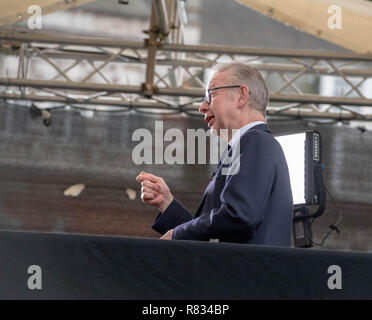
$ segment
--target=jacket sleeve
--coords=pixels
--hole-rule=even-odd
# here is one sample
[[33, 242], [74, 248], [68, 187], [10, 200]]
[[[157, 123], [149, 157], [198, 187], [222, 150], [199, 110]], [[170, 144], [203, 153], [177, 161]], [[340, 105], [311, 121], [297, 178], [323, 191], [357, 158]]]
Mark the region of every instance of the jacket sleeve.
[[257, 134], [245, 141], [245, 145], [240, 147], [240, 152], [233, 162], [231, 167], [235, 168], [235, 174], [227, 175], [225, 185], [220, 195], [221, 207], [213, 208], [210, 213], [203, 214], [197, 218], [177, 226], [174, 230], [173, 235], [173, 239], [195, 240], [202, 240], [219, 239], [220, 241], [237, 242], [246, 242], [253, 236], [257, 226], [263, 222], [264, 214], [276, 173], [276, 163], [269, 140]]
[[191, 220], [193, 217], [183, 205], [174, 199], [168, 207], [163, 213], [159, 212], [158, 216], [155, 219], [152, 225], [153, 229], [163, 235], [169, 230], [175, 228], [176, 226]]

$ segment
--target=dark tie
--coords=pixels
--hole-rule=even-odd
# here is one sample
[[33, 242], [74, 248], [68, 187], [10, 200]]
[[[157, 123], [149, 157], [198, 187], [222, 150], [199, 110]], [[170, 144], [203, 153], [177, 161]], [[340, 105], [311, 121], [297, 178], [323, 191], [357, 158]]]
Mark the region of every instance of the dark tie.
[[[222, 164], [222, 159], [225, 162], [225, 161], [228, 156], [231, 157], [232, 150], [230, 144], [228, 144], [227, 147], [222, 154], [220, 158], [216, 169], [212, 174], [210, 178], [211, 180], [215, 175], [217, 171], [218, 171]], [[225, 164], [226, 166], [226, 163], [224, 163]]]

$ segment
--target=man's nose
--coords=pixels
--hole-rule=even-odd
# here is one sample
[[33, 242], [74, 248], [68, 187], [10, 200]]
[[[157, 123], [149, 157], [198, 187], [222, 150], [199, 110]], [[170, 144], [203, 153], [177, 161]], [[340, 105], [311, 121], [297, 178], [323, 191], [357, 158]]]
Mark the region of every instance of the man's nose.
[[207, 102], [204, 100], [199, 109], [199, 112], [203, 113], [203, 114], [207, 112], [209, 110], [209, 106]]

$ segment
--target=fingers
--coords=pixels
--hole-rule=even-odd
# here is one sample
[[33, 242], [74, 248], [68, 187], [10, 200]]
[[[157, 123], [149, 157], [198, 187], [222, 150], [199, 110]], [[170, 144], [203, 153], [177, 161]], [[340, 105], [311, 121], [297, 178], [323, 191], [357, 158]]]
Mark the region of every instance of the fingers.
[[137, 182], [141, 182], [141, 197], [142, 201], [148, 204], [155, 206], [159, 206], [159, 204], [163, 203], [167, 196], [167, 190], [169, 194], [168, 188], [163, 179], [154, 175], [145, 172], [141, 172], [136, 178]]
[[160, 178], [154, 175], [149, 173], [141, 172], [141, 174], [151, 180], [153, 180], [158, 181], [159, 179]]
[[137, 182], [141, 182], [147, 180], [154, 182], [160, 181], [159, 180], [160, 178], [151, 174], [143, 172], [141, 172], [140, 175], [137, 176], [136, 179]]
[[141, 174], [137, 177], [136, 181], [141, 182], [141, 199], [146, 202], [148, 202], [155, 199], [159, 194], [160, 189], [158, 185], [157, 185], [153, 182], [149, 180], [146, 180], [150, 178], [150, 175], [141, 172]]
[[136, 177], [136, 181], [141, 183], [143, 181], [146, 179], [146, 176], [141, 173], [141, 174]]
[[156, 196], [150, 193], [149, 193], [143, 192], [145, 193], [141, 193], [141, 198], [143, 202], [150, 204], [153, 204], [151, 203], [152, 201], [156, 202]]
[[143, 186], [141, 189], [141, 193], [145, 193], [155, 195], [153, 196], [157, 196], [159, 194], [158, 191], [155, 190], [151, 188]]
[[141, 192], [141, 199], [144, 201], [153, 200], [157, 197], [154, 194], [150, 193], [143, 192], [142, 194]]
[[155, 199], [159, 194], [159, 192], [158, 191], [148, 187], [144, 186], [142, 186], [141, 189], [141, 196], [142, 200], [144, 200]]
[[156, 184], [150, 181], [146, 180], [142, 182], [141, 181], [141, 186], [144, 187], [146, 187], [154, 190], [155, 191], [159, 192], [160, 191], [160, 187]]

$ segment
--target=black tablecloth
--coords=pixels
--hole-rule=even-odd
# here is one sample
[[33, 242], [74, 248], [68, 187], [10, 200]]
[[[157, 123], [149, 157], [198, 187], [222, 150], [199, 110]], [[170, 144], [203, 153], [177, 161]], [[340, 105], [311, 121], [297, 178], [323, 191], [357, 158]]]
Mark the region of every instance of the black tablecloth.
[[[230, 244], [189, 241], [169, 241], [150, 239], [60, 234], [14, 232], [2, 231], [0, 235], [0, 299], [7, 299], [372, 299], [372, 255], [360, 253]], [[340, 266], [342, 273], [342, 289], [329, 289], [328, 280], [333, 275], [327, 272], [331, 265]], [[28, 280], [33, 274], [26, 273], [32, 264], [41, 267], [41, 278], [42, 290], [28, 288]]]

